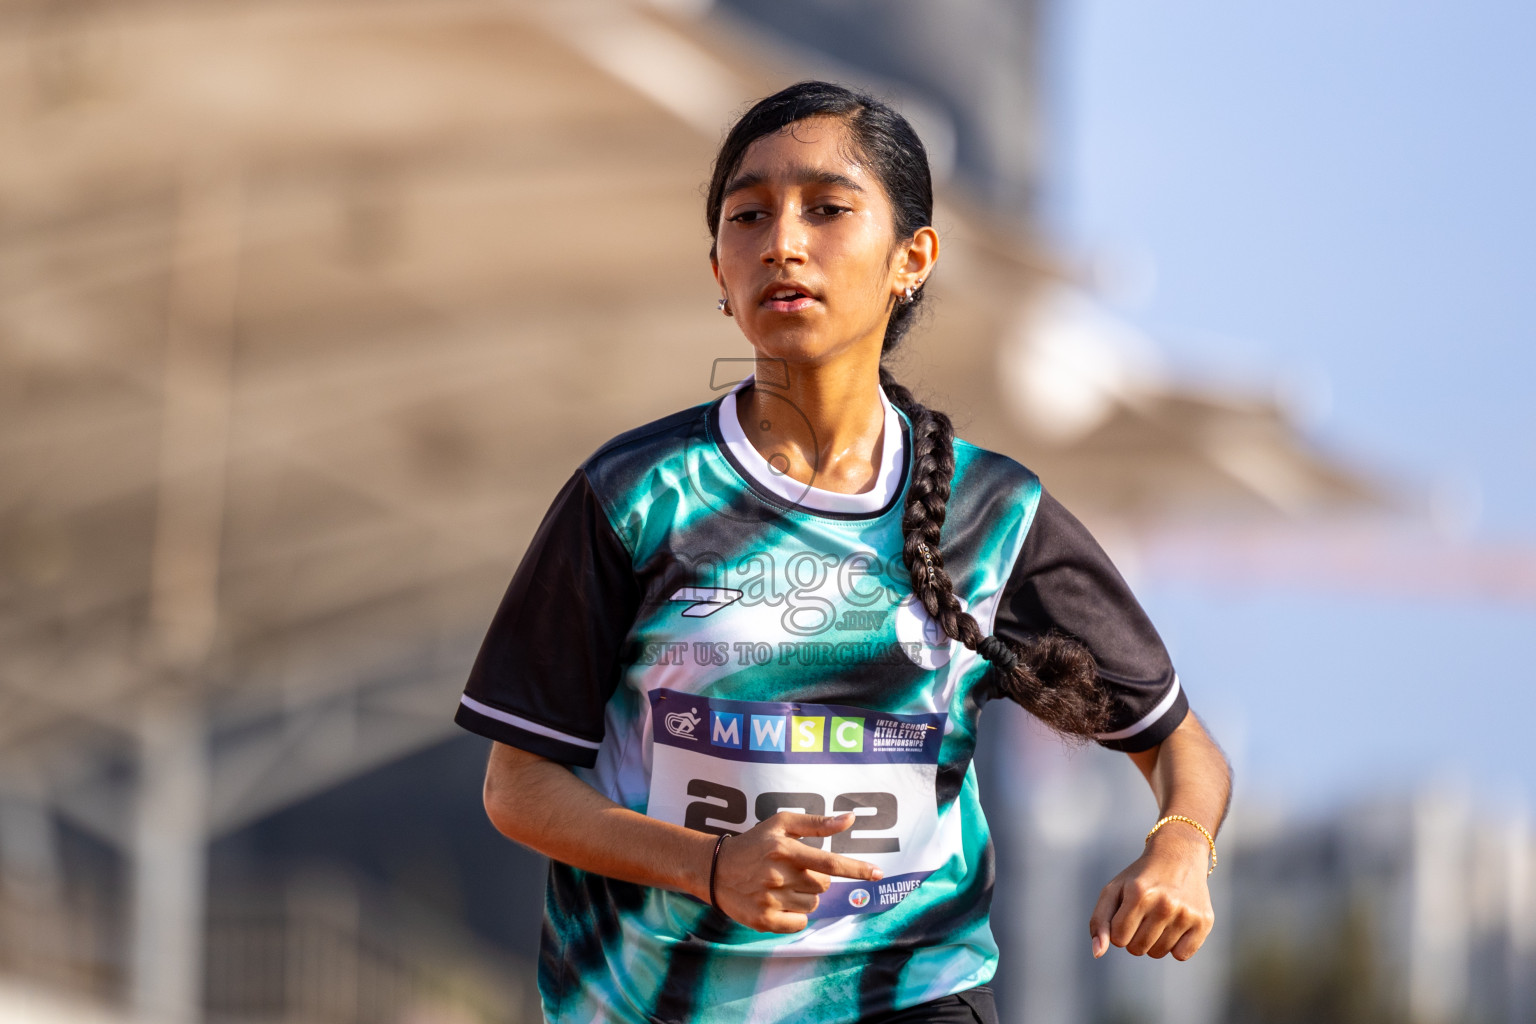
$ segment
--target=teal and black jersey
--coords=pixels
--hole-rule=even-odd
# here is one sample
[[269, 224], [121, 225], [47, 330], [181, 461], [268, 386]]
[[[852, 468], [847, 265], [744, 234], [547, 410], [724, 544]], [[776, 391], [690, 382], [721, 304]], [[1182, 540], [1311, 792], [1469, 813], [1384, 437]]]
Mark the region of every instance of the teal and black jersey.
[[[554, 1022], [845, 1022], [969, 989], [992, 978], [997, 954], [988, 923], [994, 859], [971, 765], [979, 713], [992, 691], [988, 662], [942, 635], [915, 601], [902, 559], [901, 515], [911, 471], [906, 418], [887, 402], [877, 486], [857, 496], [823, 491], [785, 477], [745, 439], [732, 394], [621, 435], [592, 454], [560, 492], [524, 557], [482, 647], [456, 717], [467, 729], [570, 765], [588, 783], [623, 806], [706, 833], [740, 832], [780, 810], [859, 814], [856, 827], [822, 842], [883, 869], [880, 882], [835, 881], [804, 930], [792, 935], [755, 933], [687, 895], [608, 879], [557, 863], [551, 865], [539, 977], [546, 1015]], [[1089, 534], [1017, 462], [958, 440], [942, 551], [957, 594], [984, 631], [1022, 639], [1054, 629], [1080, 638], [1096, 655], [1117, 716], [1099, 742], [1126, 751], [1158, 744], [1182, 720], [1187, 706], [1162, 643], [1120, 576]]]

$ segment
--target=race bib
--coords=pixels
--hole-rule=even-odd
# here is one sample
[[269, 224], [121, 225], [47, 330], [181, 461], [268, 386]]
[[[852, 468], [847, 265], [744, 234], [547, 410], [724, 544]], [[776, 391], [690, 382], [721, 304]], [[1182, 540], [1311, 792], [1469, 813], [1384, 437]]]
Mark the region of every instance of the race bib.
[[720, 700], [659, 688], [649, 692], [654, 740], [648, 815], [711, 834], [738, 834], [783, 809], [818, 815], [854, 812], [858, 817], [853, 827], [832, 837], [807, 837], [800, 841], [875, 864], [885, 875], [878, 883], [835, 878], [811, 919], [880, 912], [897, 905], [943, 863], [946, 853], [937, 813], [936, 786], [938, 756], [946, 718], [944, 714], [897, 715], [844, 706]]

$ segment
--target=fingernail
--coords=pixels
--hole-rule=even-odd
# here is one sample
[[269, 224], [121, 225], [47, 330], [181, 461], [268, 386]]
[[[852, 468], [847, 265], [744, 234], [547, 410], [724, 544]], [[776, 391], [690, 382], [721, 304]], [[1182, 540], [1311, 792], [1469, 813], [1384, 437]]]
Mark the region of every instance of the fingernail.
[[878, 869], [874, 869], [871, 875], [871, 879], [877, 881], [883, 879], [883, 872]]

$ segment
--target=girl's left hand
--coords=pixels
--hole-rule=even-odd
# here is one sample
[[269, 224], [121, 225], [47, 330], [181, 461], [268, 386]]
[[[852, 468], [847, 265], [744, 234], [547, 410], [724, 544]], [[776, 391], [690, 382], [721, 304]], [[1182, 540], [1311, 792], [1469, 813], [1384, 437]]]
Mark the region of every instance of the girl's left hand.
[[1171, 952], [1178, 961], [1188, 960], [1200, 948], [1215, 922], [1207, 880], [1208, 845], [1194, 829], [1172, 830], [1166, 827], [1153, 836], [1143, 854], [1103, 888], [1090, 919], [1093, 957], [1101, 957], [1112, 943], [1132, 954], [1160, 958]]

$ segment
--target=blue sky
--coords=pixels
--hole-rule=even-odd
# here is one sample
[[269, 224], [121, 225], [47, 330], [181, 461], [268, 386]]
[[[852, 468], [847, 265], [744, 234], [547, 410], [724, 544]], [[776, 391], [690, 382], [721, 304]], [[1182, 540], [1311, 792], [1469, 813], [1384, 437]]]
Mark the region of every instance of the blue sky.
[[[1323, 379], [1331, 401], [1310, 431], [1319, 444], [1417, 489], [1448, 489], [1471, 501], [1470, 543], [1536, 545], [1536, 65], [1528, 55], [1536, 30], [1536, 5], [1476, 2], [1399, 4], [1304, 0], [1283, 5], [1177, 0], [1157, 4], [1068, 0], [1055, 11], [1047, 220], [1059, 241], [1078, 253], [1133, 254], [1155, 270], [1155, 285], [1114, 308], [1155, 338], [1176, 369], [1248, 380]], [[1257, 585], [1241, 589], [1154, 578], [1141, 593], [1175, 653], [1192, 693], [1242, 735], [1240, 760], [1250, 786], [1311, 806], [1448, 775], [1493, 797], [1517, 790], [1536, 798], [1536, 756], [1526, 752], [1525, 723], [1536, 720], [1536, 605], [1488, 599], [1328, 592]]]

